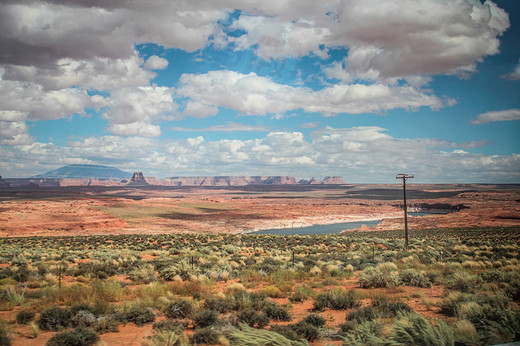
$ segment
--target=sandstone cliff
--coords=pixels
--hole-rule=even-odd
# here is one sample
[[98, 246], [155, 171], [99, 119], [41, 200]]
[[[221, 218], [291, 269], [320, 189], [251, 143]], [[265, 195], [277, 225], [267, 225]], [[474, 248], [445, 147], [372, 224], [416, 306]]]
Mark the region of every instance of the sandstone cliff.
[[56, 187], [79, 186], [145, 186], [149, 185], [160, 186], [236, 186], [259, 185], [299, 185], [344, 184], [342, 177], [335, 176], [331, 177], [325, 177], [323, 181], [315, 179], [314, 177], [310, 180], [304, 180], [296, 181], [295, 177], [287, 176], [197, 176], [171, 177], [160, 180], [154, 177], [144, 177], [143, 172], [135, 172], [130, 180], [126, 179], [121, 180], [109, 179], [83, 178], [45, 179], [19, 178], [21, 179], [2, 179], [0, 187], [25, 187], [52, 186]]

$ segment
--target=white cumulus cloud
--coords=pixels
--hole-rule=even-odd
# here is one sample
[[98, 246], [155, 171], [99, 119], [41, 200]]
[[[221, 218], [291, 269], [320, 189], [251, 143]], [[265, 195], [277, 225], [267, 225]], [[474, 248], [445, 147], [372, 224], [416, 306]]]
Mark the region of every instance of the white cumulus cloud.
[[502, 121], [509, 121], [520, 120], [520, 109], [511, 109], [507, 110], [497, 111], [492, 111], [480, 114], [476, 118], [471, 121], [471, 123], [476, 125]]
[[[315, 91], [309, 88], [279, 84], [266, 77], [259, 76], [254, 73], [244, 74], [227, 70], [220, 70], [197, 75], [191, 74], [182, 74], [177, 94], [197, 100], [197, 104], [202, 104], [211, 110], [215, 107], [224, 107], [239, 111], [246, 115], [263, 115], [275, 113], [284, 113], [298, 109], [302, 109], [308, 112], [320, 112], [326, 115], [335, 115], [343, 113], [357, 114], [362, 113], [376, 113], [398, 108], [417, 109], [424, 106], [436, 109], [443, 107], [451, 101], [445, 101], [420, 89], [408, 85], [402, 86], [390, 86], [383, 84], [366, 85], [362, 84], [338, 84]], [[213, 112], [198, 112], [197, 115], [213, 115]]]

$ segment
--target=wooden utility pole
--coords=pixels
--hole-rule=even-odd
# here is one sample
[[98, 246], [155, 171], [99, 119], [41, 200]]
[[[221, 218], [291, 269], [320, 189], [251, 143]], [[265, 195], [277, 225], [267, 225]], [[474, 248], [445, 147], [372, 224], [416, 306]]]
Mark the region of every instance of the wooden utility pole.
[[408, 232], [407, 211], [406, 190], [406, 180], [410, 178], [415, 178], [413, 177], [415, 176], [402, 173], [401, 174], [397, 174], [396, 179], [402, 179], [403, 183], [403, 189], [404, 209], [405, 230], [405, 247], [408, 252], [409, 247], [408, 236]]

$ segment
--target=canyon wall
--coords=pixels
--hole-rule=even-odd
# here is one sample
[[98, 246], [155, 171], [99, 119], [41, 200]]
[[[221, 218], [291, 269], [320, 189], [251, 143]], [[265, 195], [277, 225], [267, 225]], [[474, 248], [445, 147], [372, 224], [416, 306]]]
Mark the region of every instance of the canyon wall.
[[0, 187], [27, 187], [31, 186], [36, 187], [40, 186], [57, 187], [80, 186], [143, 186], [147, 185], [164, 186], [236, 186], [259, 185], [338, 185], [345, 184], [342, 177], [338, 176], [331, 176], [325, 177], [323, 181], [315, 179], [314, 177], [310, 180], [304, 180], [296, 181], [295, 177], [287, 176], [195, 176], [173, 177], [166, 178], [161, 180], [154, 177], [144, 177], [141, 172], [135, 172], [131, 179], [116, 180], [108, 179], [75, 179], [71, 178], [61, 179], [34, 179], [30, 178], [8, 179], [3, 179]]

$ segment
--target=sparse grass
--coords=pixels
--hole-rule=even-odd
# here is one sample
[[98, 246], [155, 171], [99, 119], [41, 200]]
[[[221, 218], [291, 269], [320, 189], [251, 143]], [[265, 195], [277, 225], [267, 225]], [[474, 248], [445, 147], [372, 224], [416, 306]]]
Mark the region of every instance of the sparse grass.
[[[259, 328], [269, 325], [270, 336], [293, 344], [308, 340], [343, 337], [345, 344], [424, 343], [441, 344], [450, 342], [449, 331], [440, 321], [445, 318], [450, 320], [455, 341], [477, 344], [503, 343], [513, 340], [520, 320], [518, 309], [520, 278], [518, 272], [520, 261], [520, 231], [513, 229], [411, 231], [410, 251], [404, 253], [404, 241], [394, 231], [337, 235], [301, 236], [176, 234], [38, 238], [0, 238], [0, 263], [10, 263], [9, 267], [0, 267], [0, 307], [12, 309], [19, 304], [17, 323], [28, 323], [26, 337], [40, 338], [40, 330], [55, 330], [82, 327], [101, 333], [117, 331], [119, 324], [130, 322], [140, 325], [158, 320], [154, 333], [147, 342], [151, 345], [184, 345], [189, 342], [216, 342], [224, 345], [233, 344], [232, 335], [241, 321]], [[443, 286], [447, 295], [438, 304], [444, 317], [432, 322], [420, 320], [413, 312], [411, 299], [420, 300], [419, 309], [435, 309], [430, 288], [431, 283]], [[171, 206], [176, 212], [182, 210], [198, 217], [225, 211], [226, 204], [210, 203]], [[288, 324], [276, 321], [289, 321], [301, 304], [313, 303], [317, 313], [306, 312], [299, 322]], [[328, 309], [346, 309], [346, 321], [335, 321]], [[67, 268], [60, 288], [55, 263]], [[375, 239], [385, 247], [373, 258], [371, 250]], [[193, 341], [184, 334], [186, 328], [194, 328]], [[290, 304], [277, 304], [279, 298], [289, 298]], [[345, 290], [345, 283], [349, 288], [359, 285], [361, 289]], [[7, 332], [8, 337], [20, 338], [14, 332]], [[30, 311], [36, 312], [36, 320], [31, 321]], [[134, 217], [142, 217], [147, 211], [143, 210]], [[61, 311], [48, 312], [57, 305]], [[342, 332], [336, 325], [345, 322]], [[13, 322], [16, 314], [9, 312]]]

